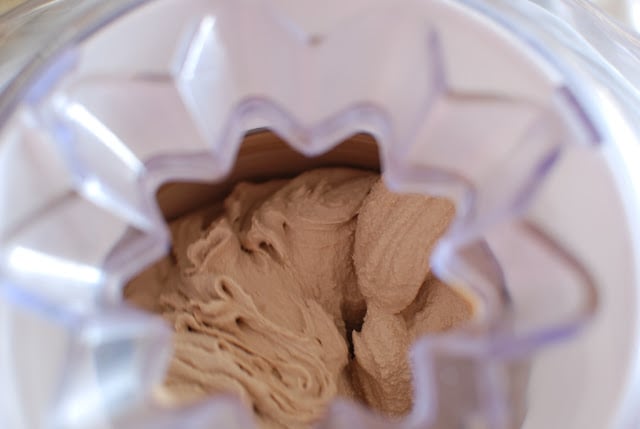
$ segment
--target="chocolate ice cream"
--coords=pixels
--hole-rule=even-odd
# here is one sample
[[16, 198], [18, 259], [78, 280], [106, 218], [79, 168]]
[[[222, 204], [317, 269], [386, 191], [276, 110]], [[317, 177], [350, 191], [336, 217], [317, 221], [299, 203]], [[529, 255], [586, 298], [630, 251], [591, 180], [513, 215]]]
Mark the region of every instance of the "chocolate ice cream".
[[405, 414], [412, 406], [412, 389], [407, 350], [417, 336], [453, 329], [473, 317], [473, 306], [468, 299], [436, 278], [430, 270], [429, 259], [435, 244], [454, 217], [454, 206], [447, 199], [390, 193], [378, 174], [362, 170], [336, 168], [310, 170], [290, 180], [237, 184], [225, 202], [185, 216], [170, 224], [173, 240], [172, 253], [136, 278], [127, 288], [126, 297], [137, 306], [163, 315], [175, 328], [175, 353], [163, 387], [163, 396], [179, 403], [217, 393], [235, 393], [254, 413], [263, 428], [304, 428], [321, 418], [327, 404], [338, 395], [352, 397], [394, 417]]

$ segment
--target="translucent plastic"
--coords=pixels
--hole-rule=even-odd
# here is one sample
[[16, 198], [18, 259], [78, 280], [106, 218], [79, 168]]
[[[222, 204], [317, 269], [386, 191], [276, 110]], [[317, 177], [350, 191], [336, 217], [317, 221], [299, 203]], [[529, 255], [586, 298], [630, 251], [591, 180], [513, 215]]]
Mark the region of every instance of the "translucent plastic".
[[[583, 42], [562, 65], [556, 58], [571, 44], [554, 43], [552, 52], [538, 49], [545, 35], [569, 30], [529, 3], [445, 1], [366, 2], [327, 19], [322, 14], [303, 29], [296, 20], [295, 7], [254, 0], [158, 0], [151, 2], [112, 2], [108, 18], [75, 20], [71, 30], [44, 58], [35, 60], [6, 89], [0, 104], [0, 305], [0, 328], [12, 339], [20, 326], [21, 340], [0, 345], [0, 427], [96, 428], [251, 427], [250, 414], [232, 399], [215, 399], [183, 409], [167, 409], [155, 401], [152, 390], [161, 383], [171, 351], [170, 331], [161, 321], [123, 306], [121, 290], [128, 279], [165, 253], [170, 239], [154, 196], [159, 186], [169, 181], [222, 181], [232, 167], [244, 133], [268, 126], [306, 156], [320, 155], [355, 132], [368, 132], [379, 141], [383, 176], [393, 191], [445, 195], [457, 201], [457, 220], [437, 247], [432, 264], [443, 280], [470, 288], [479, 298], [482, 318], [467, 329], [418, 341], [411, 350], [415, 390], [414, 410], [402, 421], [388, 421], [346, 401], [335, 400], [318, 428], [510, 428], [520, 426], [526, 407], [527, 365], [540, 349], [578, 334], [597, 309], [597, 281], [561, 231], [552, 231], [536, 220], [537, 199], [559, 159], [576, 148], [596, 148], [611, 126], [593, 101], [592, 82], [608, 82], [612, 88], [636, 88]], [[532, 12], [540, 14], [539, 29], [527, 33]], [[572, 66], [587, 58], [590, 63], [579, 75]], [[18, 356], [46, 356], [47, 366]]]

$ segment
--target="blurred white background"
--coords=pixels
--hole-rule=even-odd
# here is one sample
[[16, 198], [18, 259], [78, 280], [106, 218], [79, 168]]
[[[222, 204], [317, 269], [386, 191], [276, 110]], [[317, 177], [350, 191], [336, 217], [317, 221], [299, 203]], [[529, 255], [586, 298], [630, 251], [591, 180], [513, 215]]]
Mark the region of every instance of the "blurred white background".
[[596, 4], [617, 18], [636, 28], [640, 28], [640, 0], [592, 0], [592, 2]]
[[[594, 3], [598, 5], [615, 17], [630, 24], [636, 28], [640, 28], [640, 0], [590, 0]], [[16, 6], [18, 4], [26, 2], [28, 0], [0, 0], [0, 15]], [[47, 1], [39, 0], [32, 1], [35, 3], [48, 3]], [[57, 0], [49, 0], [49, 2], [55, 1]]]
[[[633, 5], [636, 4], [635, 8], [639, 8], [640, 0], [591, 0], [592, 2], [597, 4], [615, 16], [620, 18], [625, 19], [632, 14]], [[0, 14], [12, 8], [21, 3], [25, 2], [27, 0], [0, 0]], [[41, 1], [38, 3], [47, 3], [42, 1]]]

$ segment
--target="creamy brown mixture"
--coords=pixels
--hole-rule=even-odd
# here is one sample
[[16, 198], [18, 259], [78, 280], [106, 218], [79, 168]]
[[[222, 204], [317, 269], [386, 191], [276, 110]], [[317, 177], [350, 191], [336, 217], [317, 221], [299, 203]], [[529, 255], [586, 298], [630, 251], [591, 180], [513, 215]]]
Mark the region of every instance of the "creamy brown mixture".
[[175, 354], [164, 385], [164, 395], [179, 403], [219, 392], [237, 394], [254, 413], [263, 428], [303, 428], [318, 420], [329, 402], [337, 395], [348, 396], [393, 416], [405, 414], [412, 406], [412, 388], [407, 353], [410, 344], [420, 335], [452, 329], [472, 317], [472, 304], [433, 276], [429, 267], [430, 252], [454, 216], [454, 207], [448, 200], [414, 195], [396, 195], [387, 190], [378, 174], [360, 170], [335, 168], [309, 171], [291, 180], [275, 180], [259, 184], [239, 183], [221, 205], [185, 216], [171, 224], [173, 247], [171, 255], [141, 274], [126, 289], [127, 298], [140, 307], [162, 314], [175, 327]]

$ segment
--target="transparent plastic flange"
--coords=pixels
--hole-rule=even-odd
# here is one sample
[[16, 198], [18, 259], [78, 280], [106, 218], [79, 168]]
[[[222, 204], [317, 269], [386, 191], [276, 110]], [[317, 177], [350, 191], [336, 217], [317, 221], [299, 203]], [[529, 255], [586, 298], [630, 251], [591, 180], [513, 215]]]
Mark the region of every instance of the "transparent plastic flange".
[[214, 181], [223, 179], [233, 165], [242, 137], [249, 130], [268, 126], [307, 156], [319, 155], [355, 132], [367, 131], [378, 139], [385, 180], [395, 191], [445, 195], [457, 201], [457, 219], [433, 254], [433, 268], [446, 281], [470, 288], [479, 298], [481, 314], [478, 323], [456, 332], [421, 339], [411, 349], [416, 406], [405, 419], [389, 421], [347, 401], [335, 400], [318, 428], [510, 428], [519, 426], [526, 407], [527, 361], [542, 347], [577, 334], [597, 307], [596, 287], [588, 270], [561, 241], [529, 216], [555, 162], [573, 147], [594, 145], [601, 141], [579, 94], [567, 85], [565, 75], [494, 22], [487, 4], [482, 14], [467, 4], [442, 1], [373, 2], [313, 32], [303, 31], [290, 16], [268, 1], [161, 1], [127, 3], [119, 13], [90, 26], [31, 71], [30, 77], [10, 87], [3, 101], [0, 168], [0, 328], [9, 339], [0, 350], [0, 427], [68, 427], [171, 428], [252, 427], [250, 414], [231, 398], [215, 398], [187, 408], [167, 409], [155, 401], [152, 392], [162, 382], [171, 352], [171, 332], [160, 319], [128, 308], [121, 301], [124, 282], [166, 252], [170, 237], [154, 198], [156, 189], [167, 181]]
[[[623, 26], [588, 0], [486, 0], [477, 4], [480, 9], [495, 8], [501, 11], [500, 21], [513, 31], [528, 34], [535, 34], [536, 39], [534, 43], [540, 47], [551, 47], [555, 57], [563, 59], [564, 67], [569, 66], [574, 71], [582, 74], [582, 78], [591, 82], [591, 88], [600, 88], [598, 97], [612, 99], [613, 103], [622, 106], [621, 110], [613, 115], [623, 115], [626, 122], [636, 135], [640, 132], [640, 77], [637, 72], [640, 65], [640, 40], [638, 33]], [[556, 59], [548, 58], [558, 65]], [[602, 116], [595, 113], [592, 118]]]

